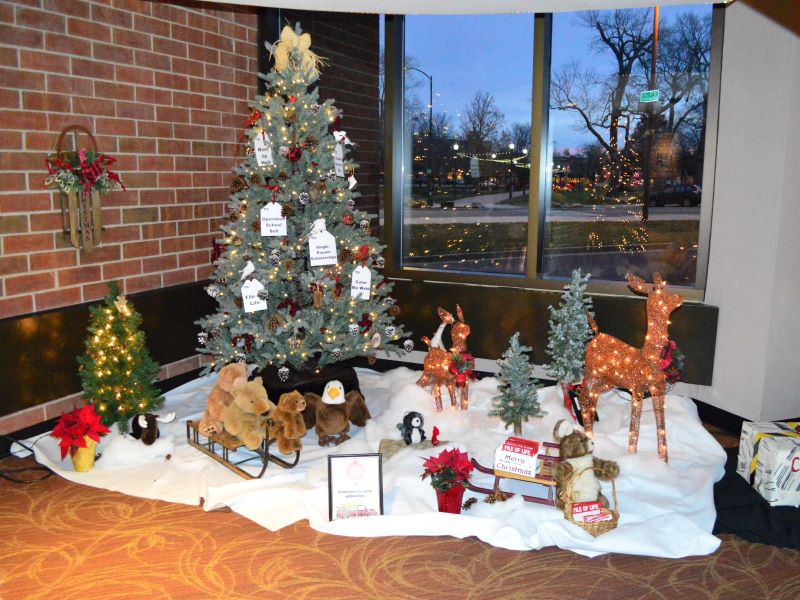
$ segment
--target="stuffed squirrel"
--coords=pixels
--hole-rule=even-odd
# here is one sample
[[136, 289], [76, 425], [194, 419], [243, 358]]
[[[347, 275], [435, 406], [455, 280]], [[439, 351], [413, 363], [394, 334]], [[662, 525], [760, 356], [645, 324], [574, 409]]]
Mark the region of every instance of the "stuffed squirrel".
[[559, 444], [559, 453], [562, 461], [555, 464], [552, 469], [552, 476], [556, 483], [556, 495], [555, 506], [560, 509], [565, 508], [562, 493], [567, 483], [575, 473], [589, 467], [593, 467], [581, 473], [573, 484], [572, 489], [572, 502], [586, 502], [600, 500], [603, 507], [608, 508], [610, 503], [600, 490], [600, 480], [610, 480], [616, 478], [619, 473], [619, 465], [614, 461], [599, 459], [593, 456], [594, 445], [592, 440], [583, 432], [575, 428], [569, 423], [562, 419], [556, 423], [553, 434], [554, 438]]

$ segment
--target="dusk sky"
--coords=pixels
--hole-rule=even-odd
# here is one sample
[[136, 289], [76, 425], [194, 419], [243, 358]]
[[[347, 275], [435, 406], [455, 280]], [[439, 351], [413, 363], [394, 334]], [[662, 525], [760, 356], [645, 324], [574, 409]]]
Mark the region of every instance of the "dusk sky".
[[[448, 112], [457, 130], [464, 107], [478, 89], [492, 93], [499, 108], [506, 115], [506, 128], [515, 122], [530, 122], [532, 88], [533, 14], [511, 15], [406, 16], [406, 55], [414, 58], [419, 68], [433, 75], [434, 91], [434, 111]], [[590, 47], [593, 32], [575, 24], [575, 16], [569, 13], [556, 13], [554, 17], [552, 63], [553, 70], [574, 58], [583, 64], [591, 64], [600, 71], [607, 71], [609, 52], [601, 54]], [[551, 114], [551, 136], [558, 148], [567, 147], [577, 148], [587, 140], [587, 134], [574, 129], [574, 116], [554, 110]], [[704, 15], [711, 10], [709, 5], [661, 8], [661, 24], [682, 12], [692, 10]], [[428, 100], [428, 80], [414, 73], [419, 97], [426, 105]]]

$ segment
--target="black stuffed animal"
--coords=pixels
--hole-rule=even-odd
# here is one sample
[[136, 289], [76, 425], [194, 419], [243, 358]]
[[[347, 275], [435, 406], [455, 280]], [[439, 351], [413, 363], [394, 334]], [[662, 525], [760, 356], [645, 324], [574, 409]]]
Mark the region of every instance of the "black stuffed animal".
[[158, 423], [168, 423], [175, 419], [175, 413], [171, 413], [163, 417], [150, 413], [135, 415], [131, 423], [131, 434], [135, 439], [139, 439], [146, 445], [151, 445], [161, 436], [158, 427]]
[[397, 426], [406, 445], [409, 445], [423, 442], [427, 438], [423, 429], [424, 421], [422, 416], [419, 412], [412, 411], [405, 414], [402, 423], [398, 423]]

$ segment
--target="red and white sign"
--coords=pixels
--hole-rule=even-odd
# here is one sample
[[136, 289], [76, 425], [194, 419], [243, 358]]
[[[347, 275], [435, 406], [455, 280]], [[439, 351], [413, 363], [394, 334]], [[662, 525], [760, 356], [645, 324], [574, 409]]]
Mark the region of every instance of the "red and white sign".
[[538, 466], [538, 455], [540, 443], [536, 441], [511, 436], [504, 444], [496, 450], [494, 465], [495, 474], [521, 480], [534, 480]]
[[584, 502], [574, 503], [572, 506], [572, 515], [574, 520], [580, 522], [593, 522], [609, 520], [612, 517], [601, 513], [602, 504], [598, 501], [591, 501], [589, 502]]

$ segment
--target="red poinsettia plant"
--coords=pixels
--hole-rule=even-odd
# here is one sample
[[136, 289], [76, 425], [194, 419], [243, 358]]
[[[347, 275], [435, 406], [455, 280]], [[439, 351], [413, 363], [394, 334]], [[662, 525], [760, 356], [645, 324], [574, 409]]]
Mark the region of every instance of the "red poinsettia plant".
[[430, 475], [432, 487], [445, 493], [451, 488], [458, 485], [466, 487], [471, 473], [474, 467], [466, 452], [462, 452], [455, 448], [443, 450], [437, 457], [429, 457], [423, 464], [425, 470], [421, 477], [424, 481]]
[[95, 411], [94, 404], [89, 404], [62, 415], [51, 434], [52, 437], [60, 438], [61, 460], [65, 458], [67, 454], [74, 455], [78, 448], [83, 448], [87, 446], [85, 437], [89, 437], [98, 443], [100, 437], [109, 433], [110, 429], [101, 423], [101, 418]]
[[45, 184], [49, 186], [57, 186], [65, 195], [71, 191], [87, 194], [94, 190], [102, 194], [118, 188], [125, 189], [119, 175], [108, 168], [117, 160], [104, 154], [82, 148], [77, 152], [65, 152], [53, 154], [47, 157], [46, 162], [48, 173]]

